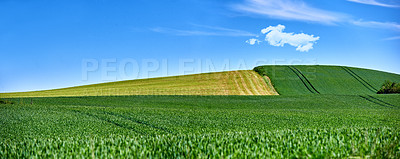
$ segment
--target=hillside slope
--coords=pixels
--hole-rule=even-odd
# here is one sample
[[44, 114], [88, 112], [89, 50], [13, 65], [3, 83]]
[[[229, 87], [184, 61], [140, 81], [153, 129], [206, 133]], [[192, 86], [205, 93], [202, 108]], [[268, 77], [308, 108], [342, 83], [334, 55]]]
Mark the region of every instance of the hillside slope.
[[114, 82], [89, 85], [59, 89], [39, 91], [29, 92], [7, 93], [0, 93], [0, 98], [15, 97], [45, 97], [68, 96], [93, 96], [138, 95], [277, 95], [276, 91], [273, 88], [271, 84], [266, 84], [271, 82], [264, 82], [267, 78], [262, 76], [251, 70], [243, 70], [239, 71], [234, 71], [210, 73], [199, 74], [179, 76], [156, 78], [133, 80]]
[[400, 81], [400, 75], [380, 71], [350, 67], [338, 66], [303, 65], [291, 65], [289, 66], [261, 66], [254, 68], [255, 71], [270, 78], [276, 90], [279, 94], [286, 95], [311, 94], [332, 94], [353, 95], [376, 94], [385, 80]]
[[0, 98], [17, 97], [46, 97], [69, 96], [106, 96], [129, 95], [278, 95], [278, 93], [284, 95], [326, 94], [353, 95], [368, 95], [375, 94], [385, 80], [400, 82], [400, 75], [380, 71], [350, 67], [338, 66], [300, 65], [289, 65], [285, 66], [261, 66], [254, 68], [254, 70], [247, 70], [220, 72], [168, 77], [133, 80], [121, 81], [81, 86], [50, 90], [28, 92], [6, 93], [0, 93]]

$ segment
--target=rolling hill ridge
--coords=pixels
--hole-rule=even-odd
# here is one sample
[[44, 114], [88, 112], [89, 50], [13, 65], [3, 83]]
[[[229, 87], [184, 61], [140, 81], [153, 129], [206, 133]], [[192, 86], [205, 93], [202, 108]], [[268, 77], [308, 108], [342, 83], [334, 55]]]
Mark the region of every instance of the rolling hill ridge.
[[[0, 98], [21, 97], [47, 97], [70, 96], [109, 96], [132, 95], [296, 95], [319, 94], [356, 95], [369, 95], [376, 94], [385, 80], [400, 81], [400, 75], [396, 74], [373, 70], [341, 66], [300, 65], [290, 65], [272, 66], [257, 66], [252, 70], [246, 70], [219, 72], [167, 77], [145, 79], [121, 81], [57, 89], [40, 91], [8, 93], [0, 93]], [[374, 101], [367, 96], [362, 96]]]

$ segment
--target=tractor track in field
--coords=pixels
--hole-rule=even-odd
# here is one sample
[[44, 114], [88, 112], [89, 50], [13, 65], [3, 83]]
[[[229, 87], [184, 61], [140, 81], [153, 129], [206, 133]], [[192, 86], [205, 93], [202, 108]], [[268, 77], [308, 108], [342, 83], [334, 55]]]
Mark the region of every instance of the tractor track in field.
[[371, 91], [375, 93], [378, 91], [370, 84], [361, 77], [354, 72], [349, 68], [341, 66], [343, 67], [340, 67], [344, 70], [355, 79], [365, 87]]
[[390, 108], [399, 108], [396, 106], [391, 104], [379, 99], [369, 95], [360, 95], [358, 96], [368, 101], [376, 104], [383, 107]]
[[105, 114], [107, 114], [113, 116], [122, 118], [136, 123], [139, 124], [153, 128], [159, 130], [169, 133], [171, 133], [173, 132], [165, 128], [156, 126], [152, 124], [148, 123], [147, 122], [138, 120], [128, 116], [126, 116], [119, 114], [111, 112], [101, 111]]
[[398, 106], [388, 103], [382, 100], [377, 98], [370, 95], [367, 96], [378, 101], [387, 105], [394, 107], [398, 107]]
[[311, 93], [315, 94], [317, 94], [315, 93], [320, 94], [320, 92], [316, 90], [316, 89], [306, 77], [296, 68], [292, 66], [288, 66], [296, 75], [302, 82], [303, 84]]
[[299, 71], [296, 67], [292, 66], [297, 72], [298, 70], [298, 72], [306, 81], [316, 93], [320, 94], [320, 92], [316, 90], [316, 89], [311, 83], [300, 70]]
[[[172, 131], [165, 128], [156, 126], [152, 124], [129, 117], [118, 114], [112, 112], [100, 111], [100, 113], [124, 119], [138, 124], [141, 125], [148, 127], [168, 133], [173, 133]], [[127, 129], [135, 132], [139, 134], [145, 135], [146, 134], [142, 132], [137, 130], [132, 127], [121, 124], [112, 120], [100, 117], [94, 114], [89, 113], [77, 110], [73, 110], [67, 109], [70, 111], [84, 115], [97, 119], [110, 123], [121, 128]]]
[[99, 117], [95, 115], [85, 112], [84, 112], [77, 110], [69, 110], [68, 108], [68, 110], [73, 112], [76, 113], [88, 116], [99, 120], [104, 121], [108, 123], [112, 124], [118, 127], [125, 129], [130, 130], [139, 134], [145, 135], [145, 133], [139, 131], [131, 127], [126, 126], [108, 119]]

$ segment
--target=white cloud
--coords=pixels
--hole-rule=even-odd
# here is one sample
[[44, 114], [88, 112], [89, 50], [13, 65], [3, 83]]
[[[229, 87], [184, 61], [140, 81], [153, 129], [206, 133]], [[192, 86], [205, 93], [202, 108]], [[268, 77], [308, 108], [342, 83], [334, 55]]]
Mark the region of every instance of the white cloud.
[[245, 2], [240, 4], [232, 5], [233, 9], [240, 12], [254, 14], [263, 16], [267, 16], [270, 18], [279, 19], [296, 20], [301, 21], [316, 22], [326, 24], [333, 24], [344, 21], [348, 17], [346, 15], [334, 12], [327, 11], [320, 9], [314, 8], [301, 1], [287, 0], [245, 0]]
[[166, 28], [162, 27], [152, 28], [151, 30], [155, 32], [169, 34], [180, 36], [230, 36], [234, 37], [243, 36], [255, 36], [255, 34], [246, 31], [221, 27], [219, 27], [203, 25], [192, 24], [192, 26], [196, 29], [191, 30], [179, 29]]
[[374, 28], [389, 29], [397, 31], [400, 31], [400, 24], [399, 24], [392, 22], [385, 22], [369, 21], [365, 21], [359, 20], [357, 21], [353, 21], [351, 22], [355, 25], [366, 27]]
[[386, 4], [384, 3], [378, 2], [375, 0], [346, 0], [348, 1], [358, 3], [370, 5], [372, 5], [384, 7], [389, 7], [393, 8], [400, 7], [399, 5]]
[[[302, 33], [296, 34], [283, 32], [286, 26], [278, 24], [280, 25], [274, 26], [270, 26], [266, 28], [261, 30], [262, 35], [263, 34], [267, 34], [265, 36], [265, 41], [267, 41], [270, 45], [275, 46], [279, 46], [283, 47], [286, 43], [292, 46], [297, 47], [296, 50], [302, 52], [307, 52], [311, 49], [313, 49], [313, 46], [319, 38], [318, 36], [314, 38], [314, 35], [310, 35]], [[248, 40], [251, 42], [254, 38]]]
[[258, 45], [261, 41], [257, 39], [253, 38], [252, 38], [248, 40], [246, 40], [246, 44], [247, 43], [251, 45], [253, 45], [257, 42]]

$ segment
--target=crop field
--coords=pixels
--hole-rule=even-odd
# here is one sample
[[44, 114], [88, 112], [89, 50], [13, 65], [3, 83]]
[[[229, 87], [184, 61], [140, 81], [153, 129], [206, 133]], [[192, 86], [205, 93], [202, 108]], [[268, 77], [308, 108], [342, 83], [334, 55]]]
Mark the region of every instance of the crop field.
[[69, 96], [98, 96], [121, 95], [277, 95], [277, 93], [270, 84], [265, 82], [265, 77], [263, 77], [251, 70], [242, 70], [238, 71], [232, 71], [212, 73], [197, 74], [191, 75], [156, 78], [133, 80], [114, 82], [97, 84], [59, 89], [39, 91], [29, 92], [7, 93], [0, 93], [0, 97], [46, 97]]
[[333, 66], [260, 66], [251, 71], [234, 71], [116, 82], [45, 91], [12, 93], [0, 93], [0, 158], [162, 158], [379, 158], [400, 158], [400, 94], [375, 94], [385, 80], [400, 81], [400, 75], [377, 71], [349, 67]]
[[6, 99], [14, 102], [14, 104], [0, 104], [0, 158], [27, 157], [31, 156], [42, 157], [139, 157], [196, 157], [200, 158], [217, 157], [268, 157], [287, 158], [310, 157], [368, 157], [396, 158], [400, 157], [400, 133], [399, 129], [400, 121], [400, 95], [298, 95], [294, 96], [115, 96], [93, 97], [62, 97], [16, 98]]
[[343, 95], [376, 94], [385, 80], [400, 81], [400, 75], [378, 71], [358, 68], [339, 66], [322, 66], [314, 65], [306, 66], [308, 65], [298, 66], [295, 65], [291, 66], [260, 66], [255, 68], [259, 73], [267, 75], [271, 80], [276, 90], [280, 94], [285, 95], [308, 94], [338, 94]]

